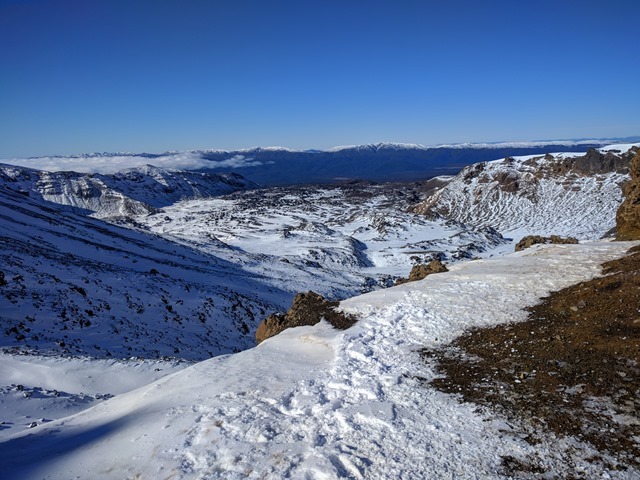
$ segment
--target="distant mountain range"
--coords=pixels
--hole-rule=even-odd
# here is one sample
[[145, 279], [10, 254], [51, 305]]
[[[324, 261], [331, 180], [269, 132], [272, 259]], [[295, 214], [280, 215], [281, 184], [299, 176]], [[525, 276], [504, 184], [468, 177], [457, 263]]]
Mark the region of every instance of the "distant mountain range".
[[150, 164], [161, 167], [219, 173], [235, 171], [242, 174], [245, 178], [266, 186], [306, 184], [330, 184], [357, 180], [374, 181], [407, 181], [420, 180], [436, 176], [457, 174], [463, 167], [479, 162], [512, 156], [533, 155], [562, 152], [583, 152], [590, 148], [597, 148], [614, 143], [632, 143], [640, 141], [640, 137], [619, 138], [488, 143], [427, 146], [412, 144], [382, 143], [354, 146], [337, 147], [327, 150], [308, 150], [298, 151], [280, 147], [261, 147], [229, 151], [223, 150], [198, 150], [157, 154], [143, 153], [97, 153], [72, 156], [58, 156], [3, 160], [7, 163], [46, 170], [69, 170], [87, 172], [112, 173], [120, 169]]

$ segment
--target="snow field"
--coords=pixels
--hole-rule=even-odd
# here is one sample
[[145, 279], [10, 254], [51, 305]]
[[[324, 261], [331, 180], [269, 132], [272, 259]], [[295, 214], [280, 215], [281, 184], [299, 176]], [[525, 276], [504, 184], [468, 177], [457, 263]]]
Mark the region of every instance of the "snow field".
[[468, 328], [526, 319], [523, 309], [551, 291], [597, 275], [600, 263], [621, 256], [633, 243], [596, 243], [540, 246], [507, 256], [457, 264], [447, 273], [343, 301], [340, 308], [361, 317], [359, 323], [347, 331], [337, 332], [323, 322], [315, 326], [290, 329], [252, 349], [202, 362], [128, 393], [119, 395], [79, 414], [12, 435], [0, 448], [8, 478], [86, 478], [89, 470], [92, 478], [197, 478], [201, 479], [280, 478], [326, 479], [339, 478], [501, 478], [501, 455], [536, 460], [556, 475], [564, 476], [572, 464], [588, 478], [637, 478], [638, 472], [607, 471], [603, 466], [583, 460], [595, 452], [591, 448], [572, 439], [544, 438], [541, 444], [532, 446], [521, 439], [521, 427], [478, 413], [474, 405], [458, 403], [457, 398], [437, 392], [424, 382], [435, 376], [432, 366], [424, 363], [416, 350], [448, 342]]

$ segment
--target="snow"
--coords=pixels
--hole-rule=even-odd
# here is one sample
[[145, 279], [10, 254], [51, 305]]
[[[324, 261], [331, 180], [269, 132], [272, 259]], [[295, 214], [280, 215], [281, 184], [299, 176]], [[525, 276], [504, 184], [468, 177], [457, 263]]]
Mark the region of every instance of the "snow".
[[608, 471], [605, 463], [588, 463], [584, 459], [595, 453], [592, 448], [573, 439], [546, 437], [537, 445], [529, 445], [519, 436], [519, 426], [479, 414], [473, 405], [459, 403], [455, 397], [439, 393], [419, 379], [434, 378], [432, 366], [423, 362], [416, 350], [449, 341], [468, 328], [526, 319], [523, 308], [549, 292], [596, 275], [601, 262], [621, 256], [633, 243], [594, 242], [585, 244], [540, 246], [503, 257], [455, 264], [448, 273], [430, 276], [423, 280], [342, 301], [341, 308], [361, 318], [349, 331], [334, 331], [324, 321], [313, 327], [293, 328], [247, 351], [202, 362], [105, 401], [79, 413], [10, 435], [0, 448], [4, 474], [7, 478], [42, 479], [93, 478], [311, 478], [501, 478], [500, 455], [537, 460], [556, 476], [567, 476], [571, 464], [587, 478], [638, 478], [638, 471]]
[[[545, 173], [544, 169], [549, 164], [545, 157], [538, 155], [527, 155], [477, 164], [467, 167], [443, 188], [424, 203], [448, 219], [463, 223], [472, 229], [492, 226], [505, 237], [519, 240], [522, 236], [531, 234], [548, 235], [552, 234], [573, 236], [582, 240], [602, 237], [615, 226], [615, 213], [622, 200], [621, 185], [629, 178], [628, 174], [614, 171], [587, 175], [581, 175], [574, 172], [558, 175]], [[501, 177], [518, 185], [515, 191], [502, 188], [497, 180]], [[579, 157], [585, 153], [550, 153], [558, 160]], [[604, 152], [615, 150], [625, 152], [634, 145], [613, 145], [600, 149]]]
[[[406, 276], [415, 262], [438, 254], [450, 262], [476, 255], [490, 255], [493, 248], [506, 242], [498, 235], [489, 231], [472, 232], [460, 225], [428, 220], [405, 211], [409, 205], [405, 197], [392, 190], [378, 187], [342, 188], [322, 188], [318, 187], [246, 191], [242, 194], [206, 200], [179, 202], [155, 214], [135, 217], [136, 223], [165, 238], [181, 242], [230, 261], [241, 261], [248, 271], [276, 279], [286, 275], [299, 291], [310, 289], [322, 294], [342, 298], [361, 292], [373, 278], [375, 285], [383, 285], [391, 277]], [[211, 242], [211, 234], [228, 248], [220, 248], [219, 243]]]
[[[384, 187], [249, 190], [215, 198], [197, 198], [229, 192], [225, 182], [203, 193], [198, 175], [145, 166], [110, 176], [53, 175], [3, 166], [0, 173], [7, 182], [0, 191], [0, 256], [7, 285], [0, 309], [2, 326], [20, 324], [21, 341], [6, 333], [0, 360], [0, 460], [5, 478], [208, 478], [502, 478], [501, 455], [534, 461], [561, 478], [577, 473], [587, 478], [638, 478], [640, 471], [608, 471], [613, 461], [577, 439], [542, 436], [541, 444], [531, 445], [522, 439], [526, 426], [483, 413], [427, 385], [437, 373], [419, 356], [418, 349], [446, 344], [467, 329], [526, 319], [524, 308], [549, 292], [597, 275], [601, 262], [621, 256], [634, 243], [587, 241], [577, 245], [545, 245], [506, 255], [514, 246], [489, 226], [515, 238], [530, 233], [571, 234], [584, 240], [599, 237], [611, 224], [625, 175], [614, 173], [531, 182], [522, 198], [488, 191], [476, 177], [466, 184], [458, 176], [436, 194], [462, 222], [431, 220], [407, 212], [409, 194]], [[341, 301], [341, 308], [360, 319], [349, 331], [335, 331], [327, 324], [290, 329], [252, 349], [255, 323], [272, 310], [282, 310], [296, 291], [312, 289]], [[407, 274], [412, 263], [443, 255], [451, 271], [380, 291], [394, 276]], [[527, 156], [506, 165], [501, 160], [485, 165], [488, 171], [533, 175]], [[124, 214], [120, 227], [84, 215], [78, 208]], [[132, 355], [159, 356], [176, 352], [187, 359], [213, 358], [197, 363], [136, 358]], [[34, 354], [64, 346], [66, 357]], [[252, 186], [236, 177], [229, 177], [231, 190]], [[97, 189], [95, 203], [78, 200]], [[584, 460], [596, 454], [605, 457], [601, 463]], [[49, 201], [75, 206], [73, 212]], [[252, 162], [240, 154], [232, 162]], [[92, 324], [76, 323], [89, 314]], [[375, 148], [403, 147], [379, 143]], [[121, 359], [88, 357], [116, 355]], [[580, 154], [557, 154], [561, 159]]]
[[32, 422], [43, 423], [74, 414], [113, 396], [130, 391], [148, 384], [168, 374], [184, 368], [188, 362], [154, 360], [150, 359], [102, 360], [86, 357], [75, 357], [24, 355], [15, 355], [4, 352], [0, 354], [0, 385], [2, 412], [0, 431], [0, 441], [11, 434], [28, 429]]

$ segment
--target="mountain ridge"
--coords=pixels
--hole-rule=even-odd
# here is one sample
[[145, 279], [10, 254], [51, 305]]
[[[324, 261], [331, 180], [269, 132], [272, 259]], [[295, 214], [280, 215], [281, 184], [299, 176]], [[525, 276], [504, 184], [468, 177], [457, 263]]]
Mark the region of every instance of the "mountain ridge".
[[500, 157], [542, 154], [553, 152], [582, 152], [588, 148], [602, 147], [612, 143], [610, 139], [593, 140], [534, 142], [513, 142], [427, 146], [415, 144], [384, 143], [339, 147], [326, 150], [295, 150], [283, 147], [258, 147], [245, 149], [227, 150], [212, 149], [177, 151], [158, 153], [123, 153], [113, 154], [103, 153], [4, 160], [5, 163], [49, 170], [71, 170], [98, 173], [112, 173], [123, 168], [151, 163], [163, 167], [194, 171], [220, 173], [233, 171], [241, 174], [252, 181], [265, 186], [278, 186], [312, 184], [333, 184], [341, 181], [358, 179], [379, 182], [420, 180], [444, 174], [455, 174], [465, 166], [482, 161], [489, 161]]

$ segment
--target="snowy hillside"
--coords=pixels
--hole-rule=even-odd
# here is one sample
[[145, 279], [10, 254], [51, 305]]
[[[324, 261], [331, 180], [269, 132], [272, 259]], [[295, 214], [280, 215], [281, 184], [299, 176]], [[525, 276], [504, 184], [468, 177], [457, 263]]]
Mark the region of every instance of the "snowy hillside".
[[117, 396], [77, 414], [10, 435], [0, 446], [4, 477], [32, 479], [105, 478], [299, 478], [316, 479], [347, 478], [504, 478], [503, 461], [507, 457], [536, 465], [539, 470], [551, 476], [631, 479], [640, 476], [638, 470], [616, 470], [608, 457], [576, 439], [547, 436], [528, 444], [523, 424], [483, 415], [474, 405], [459, 403], [455, 397], [437, 392], [425, 382], [435, 376], [430, 364], [424, 364], [416, 350], [445, 343], [472, 326], [488, 325], [527, 318], [522, 309], [550, 291], [594, 276], [600, 262], [622, 255], [631, 245], [617, 242], [540, 247], [494, 259], [460, 263], [447, 273], [344, 301], [341, 308], [360, 317], [360, 322], [344, 333], [330, 329], [326, 323], [292, 329], [242, 353], [208, 360], [153, 382], [147, 386]]
[[22, 351], [39, 351], [58, 354], [74, 354], [122, 358], [132, 356], [155, 358], [165, 355], [193, 359], [201, 359], [250, 347], [254, 343], [250, 332], [267, 312], [284, 308], [293, 295], [244, 271], [241, 267], [206, 253], [147, 234], [119, 227], [69, 211], [7, 188], [0, 190], [0, 268], [3, 280], [0, 284], [0, 345], [17, 347]]
[[258, 186], [236, 174], [220, 174], [189, 172], [163, 169], [149, 165], [123, 170], [110, 175], [96, 174], [85, 174], [74, 172], [49, 172], [0, 164], [0, 184], [58, 204], [70, 206], [80, 213], [90, 213], [100, 218], [149, 213], [155, 211], [159, 207], [169, 205], [181, 200], [216, 196], [247, 188], [254, 188]]
[[[270, 313], [285, 310], [297, 292], [313, 290], [332, 299], [341, 299], [392, 284], [395, 277], [406, 276], [414, 263], [436, 256], [449, 261], [485, 255], [506, 243], [494, 230], [472, 232], [456, 225], [431, 222], [403, 211], [411, 198], [401, 189], [374, 187], [328, 189], [250, 190], [230, 196], [179, 202], [150, 215], [119, 218], [120, 228], [43, 200], [23, 187], [35, 184], [30, 176], [44, 174], [20, 169], [0, 190], [0, 270], [6, 283], [0, 286], [0, 345], [27, 351], [123, 358], [135, 355], [153, 359], [164, 355], [197, 360], [253, 347], [255, 327]], [[160, 204], [155, 191], [143, 188], [126, 193]], [[131, 174], [141, 175], [143, 186], [153, 181], [138, 172], [129, 172], [125, 186], [132, 184]], [[80, 202], [83, 196], [73, 192], [72, 198]]]
[[507, 237], [517, 238], [529, 234], [547, 235], [552, 234], [575, 236], [580, 239], [600, 238], [615, 226], [615, 212], [622, 200], [621, 184], [628, 179], [628, 163], [634, 154], [631, 145], [621, 145], [581, 154], [560, 154], [509, 158], [476, 164], [465, 168], [445, 187], [415, 208], [416, 212], [464, 223], [470, 228], [493, 227]]

